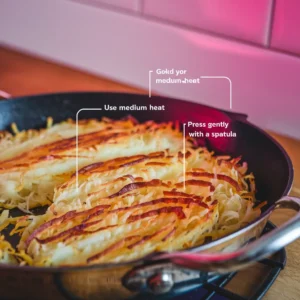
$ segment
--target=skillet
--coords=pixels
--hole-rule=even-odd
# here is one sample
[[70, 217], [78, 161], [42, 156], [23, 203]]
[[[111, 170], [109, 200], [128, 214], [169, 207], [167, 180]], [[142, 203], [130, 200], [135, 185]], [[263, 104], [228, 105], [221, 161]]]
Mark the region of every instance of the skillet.
[[[158, 122], [178, 121], [182, 124], [190, 122], [229, 122], [228, 131], [236, 132], [236, 137], [212, 138], [198, 138], [198, 144], [209, 148], [219, 154], [228, 154], [236, 157], [242, 155], [242, 159], [248, 163], [249, 171], [254, 173], [256, 178], [257, 192], [256, 198], [260, 201], [267, 201], [260, 218], [239, 231], [213, 242], [187, 250], [174, 253], [155, 253], [135, 261], [116, 264], [107, 264], [78, 267], [58, 267], [54, 268], [32, 267], [20, 267], [5, 265], [0, 265], [1, 299], [125, 299], [140, 296], [147, 298], [153, 294], [165, 297], [185, 292], [207, 280], [211, 280], [223, 273], [234, 271], [244, 267], [275, 252], [300, 236], [300, 219], [298, 215], [282, 226], [259, 238], [269, 216], [274, 209], [284, 207], [299, 211], [300, 203], [299, 199], [287, 196], [293, 182], [293, 170], [291, 162], [286, 152], [274, 139], [260, 129], [248, 122], [246, 115], [223, 111], [191, 102], [155, 96], [151, 98], [144, 95], [112, 93], [82, 92], [84, 93], [64, 93], [22, 97], [0, 102], [0, 130], [7, 130], [14, 121], [20, 130], [44, 127], [47, 117], [51, 116], [55, 123], [70, 118], [75, 119], [78, 111], [78, 119], [107, 117], [118, 119], [130, 114], [140, 121], [153, 120]], [[127, 110], [123, 111], [105, 110], [105, 105], [116, 106], [122, 105], [129, 106], [148, 106], [148, 111]], [[164, 106], [164, 110], [149, 110], [150, 105], [160, 107]], [[102, 110], [88, 110], [88, 108], [102, 108]], [[214, 131], [221, 132], [221, 128]], [[190, 129], [186, 128], [188, 134]]]

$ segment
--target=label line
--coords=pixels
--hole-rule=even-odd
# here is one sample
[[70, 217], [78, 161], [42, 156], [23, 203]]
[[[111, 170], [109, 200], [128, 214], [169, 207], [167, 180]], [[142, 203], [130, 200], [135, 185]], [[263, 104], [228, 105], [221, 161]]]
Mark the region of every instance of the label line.
[[154, 71], [150, 70], [149, 73], [149, 98], [151, 98], [151, 73]]
[[78, 110], [76, 114], [76, 190], [78, 193], [78, 187], [79, 189], [78, 182], [78, 173], [79, 169], [78, 154], [78, 140], [79, 134], [78, 121], [79, 113], [82, 111], [90, 111], [88, 110], [94, 111], [99, 110], [97, 111], [102, 111], [102, 108], [83, 108], [79, 110]]
[[183, 123], [183, 186], [185, 191], [186, 187], [185, 183], [186, 179], [186, 157], [185, 152], [186, 154], [186, 148], [185, 127], [185, 125], [187, 124]]
[[230, 101], [229, 106], [231, 110], [232, 108], [232, 82], [230, 78], [226, 76], [202, 76], [199, 78], [210, 79], [208, 78], [217, 79], [224, 79], [228, 80], [229, 84], [230, 92]]

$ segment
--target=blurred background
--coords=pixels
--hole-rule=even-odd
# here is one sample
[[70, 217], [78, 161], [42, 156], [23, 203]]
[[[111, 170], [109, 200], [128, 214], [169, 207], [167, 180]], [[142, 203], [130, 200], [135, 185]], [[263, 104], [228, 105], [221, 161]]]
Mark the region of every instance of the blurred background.
[[[232, 84], [232, 110], [248, 114], [250, 121], [266, 129], [272, 130], [296, 138], [300, 138], [299, 98], [300, 92], [300, 19], [297, 15], [300, 9], [300, 2], [296, 0], [188, 0], [0, 0], [0, 89], [13, 95], [30, 94], [63, 90], [99, 90], [104, 89], [94, 75], [101, 76], [107, 90], [113, 90], [148, 93], [149, 71], [154, 70], [152, 81], [152, 89], [155, 93], [193, 101], [229, 110], [230, 82], [226, 78], [212, 79], [202, 79], [200, 84], [181, 85], [177, 84], [155, 84], [155, 69], [187, 69], [186, 77], [193, 78], [204, 76], [219, 76], [228, 77]], [[77, 75], [58, 65], [50, 70], [46, 62], [22, 57], [12, 49], [86, 72], [93, 75]]]

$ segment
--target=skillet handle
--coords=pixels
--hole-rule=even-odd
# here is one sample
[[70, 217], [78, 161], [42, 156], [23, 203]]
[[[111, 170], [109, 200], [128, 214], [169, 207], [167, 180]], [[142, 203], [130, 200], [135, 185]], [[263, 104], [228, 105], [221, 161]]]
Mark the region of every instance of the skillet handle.
[[285, 196], [277, 201], [271, 210], [270, 213], [275, 209], [280, 208], [288, 208], [297, 211], [297, 214], [291, 219], [283, 225], [262, 236], [262, 237], [255, 241], [234, 252], [214, 253], [194, 253], [182, 252], [168, 253], [157, 256], [155, 259], [166, 259], [176, 265], [181, 267], [201, 271], [223, 273], [235, 271], [246, 267], [274, 253], [300, 237], [300, 198]]

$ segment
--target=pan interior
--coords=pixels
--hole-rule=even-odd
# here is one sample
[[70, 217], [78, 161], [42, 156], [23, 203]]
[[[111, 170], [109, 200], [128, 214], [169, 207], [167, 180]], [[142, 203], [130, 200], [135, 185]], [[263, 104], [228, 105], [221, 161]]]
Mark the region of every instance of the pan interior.
[[[235, 157], [242, 155], [242, 159], [248, 163], [249, 171], [255, 173], [257, 188], [257, 199], [261, 201], [267, 200], [268, 204], [265, 209], [269, 208], [275, 201], [288, 192], [291, 186], [293, 175], [291, 163], [285, 151], [270, 137], [238, 116], [209, 107], [189, 102], [166, 98], [158, 97], [149, 98], [143, 95], [108, 93], [68, 93], [62, 94], [45, 95], [21, 98], [0, 102], [0, 130], [5, 130], [9, 128], [11, 123], [15, 122], [20, 129], [39, 128], [44, 127], [47, 117], [51, 116], [56, 123], [69, 118], [75, 119], [78, 111], [84, 108], [78, 115], [79, 119], [109, 117], [115, 119], [119, 119], [129, 114], [140, 121], [153, 120], [158, 122], [173, 121], [178, 121], [182, 124], [189, 121], [196, 122], [219, 122], [226, 121], [237, 134], [237, 138], [223, 138], [221, 142], [216, 139], [210, 139], [200, 138], [198, 142], [219, 154], [228, 154]], [[103, 108], [104, 104], [115, 105], [162, 105], [166, 106], [166, 111], [149, 111], [145, 112], [135, 111], [126, 112], [122, 111], [88, 110], [88, 108]], [[18, 241], [18, 236], [10, 237], [5, 229], [5, 234], [15, 247]], [[42, 214], [46, 208], [36, 208], [34, 214]], [[22, 214], [16, 209], [11, 212], [15, 216]]]

